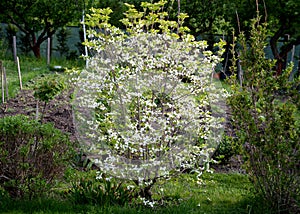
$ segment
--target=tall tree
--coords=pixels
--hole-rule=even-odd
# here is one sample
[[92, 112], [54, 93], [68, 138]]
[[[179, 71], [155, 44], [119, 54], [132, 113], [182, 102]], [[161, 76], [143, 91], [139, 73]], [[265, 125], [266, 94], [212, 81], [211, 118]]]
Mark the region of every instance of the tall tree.
[[[292, 50], [293, 46], [300, 45], [300, 0], [279, 0], [275, 1], [271, 0], [266, 1], [267, 20], [269, 20], [270, 26], [270, 31], [272, 32], [272, 36], [270, 40], [270, 44], [274, 57], [277, 61], [277, 74], [281, 74], [283, 68], [284, 69], [287, 63], [287, 57], [288, 53]], [[278, 41], [281, 38], [286, 38], [282, 47], [279, 46]]]
[[[225, 33], [233, 27], [234, 27], [236, 32], [244, 31], [246, 35], [249, 35], [250, 30], [249, 25], [251, 19], [256, 17], [257, 11], [263, 16], [261, 21], [265, 21], [268, 22], [268, 28], [270, 39], [270, 46], [274, 57], [277, 61], [276, 65], [277, 75], [280, 75], [287, 63], [287, 56], [294, 46], [300, 44], [300, 0], [219, 0], [181, 0], [181, 11], [188, 13], [189, 17], [187, 20], [187, 24], [194, 35], [205, 34]], [[176, 14], [177, 8], [177, 0], [168, 0], [168, 5], [172, 5], [173, 13]], [[281, 39], [285, 39], [282, 44]]]
[[7, 0], [3, 1], [0, 1], [0, 12], [2, 16], [6, 22], [11, 23], [17, 26], [25, 35], [29, 39], [31, 49], [36, 57], [39, 58], [41, 57], [40, 50], [40, 46], [46, 39], [54, 34], [58, 28], [64, 26], [75, 19], [79, 20], [80, 16], [83, 6], [83, 1], [79, 0], [12, 0]]
[[[287, 55], [292, 49], [294, 45], [300, 45], [300, 0], [240, 0], [238, 1], [233, 1], [236, 6], [234, 6], [239, 18], [239, 22], [241, 23], [242, 30], [246, 30], [246, 33], [249, 30], [247, 25], [243, 27], [243, 24], [256, 16], [256, 11], [259, 11], [259, 14], [263, 16], [262, 21], [268, 22], [268, 27], [270, 38], [270, 46], [274, 57], [277, 61], [276, 65], [277, 75], [281, 74], [287, 63]], [[237, 27], [236, 14], [231, 14], [226, 17], [231, 17], [232, 22], [235, 22]], [[283, 39], [284, 39], [283, 43], [278, 42]]]
[[226, 34], [230, 27], [230, 23], [224, 19], [224, 14], [228, 12], [230, 0], [179, 0], [167, 0], [167, 9], [170, 14], [170, 19], [177, 20], [173, 17], [176, 17], [178, 12], [183, 12], [188, 14], [190, 16], [186, 20], [185, 24], [191, 31], [190, 33], [197, 37], [197, 36], [202, 35], [206, 35], [205, 39], [208, 40], [209, 48], [213, 48], [213, 43], [215, 43], [214, 34]]
[[192, 33], [202, 34], [203, 33], [213, 33], [214, 26], [216, 26], [218, 21], [224, 14], [223, 7], [225, 1], [215, 0], [203, 0], [201, 1], [197, 0], [193, 1], [189, 0], [182, 0], [181, 2], [181, 6], [182, 12], [186, 12], [189, 16], [187, 20], [187, 24], [190, 29], [191, 29]]

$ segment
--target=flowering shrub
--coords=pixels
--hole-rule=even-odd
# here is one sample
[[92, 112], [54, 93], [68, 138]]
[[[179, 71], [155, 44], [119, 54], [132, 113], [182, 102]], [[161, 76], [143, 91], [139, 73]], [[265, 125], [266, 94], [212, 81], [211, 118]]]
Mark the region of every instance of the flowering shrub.
[[[125, 31], [110, 25], [109, 20], [110, 9], [91, 9], [91, 14], [87, 16], [86, 24], [91, 28], [88, 32], [89, 40], [85, 42], [93, 56], [89, 59], [89, 66], [76, 81], [78, 87], [75, 102], [75, 122], [77, 126], [77, 133], [84, 145], [86, 152], [90, 155], [103, 171], [115, 176], [135, 180], [137, 184], [144, 184], [149, 187], [157, 178], [168, 176], [185, 169], [193, 169], [199, 173], [206, 168], [211, 156], [219, 141], [219, 133], [223, 127], [223, 109], [218, 107], [226, 94], [218, 84], [213, 84], [212, 75], [215, 67], [219, 62], [224, 49], [220, 48], [216, 55], [206, 50], [207, 45], [205, 41], [196, 41], [192, 35], [186, 33], [188, 29], [182, 25], [186, 14], [179, 14], [178, 22], [166, 21], [167, 13], [162, 11], [165, 0], [157, 3], [142, 3], [145, 12], [138, 12], [133, 5], [127, 5], [129, 8], [122, 21], [126, 27]], [[223, 41], [218, 45], [223, 46]]]

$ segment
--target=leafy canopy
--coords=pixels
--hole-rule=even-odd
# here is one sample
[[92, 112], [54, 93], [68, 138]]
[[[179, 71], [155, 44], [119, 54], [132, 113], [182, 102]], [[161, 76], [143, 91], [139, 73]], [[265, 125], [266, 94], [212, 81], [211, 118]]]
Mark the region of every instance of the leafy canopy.
[[57, 0], [15, 0], [11, 1], [0, 1], [0, 13], [2, 14], [2, 18], [4, 22], [11, 23], [17, 26], [20, 31], [25, 34], [36, 57], [40, 57], [40, 53], [39, 48], [41, 43], [54, 34], [59, 27], [62, 27], [71, 22], [75, 20], [79, 20], [83, 7], [83, 1], [79, 0], [78, 1], [68, 0], [63, 1]]

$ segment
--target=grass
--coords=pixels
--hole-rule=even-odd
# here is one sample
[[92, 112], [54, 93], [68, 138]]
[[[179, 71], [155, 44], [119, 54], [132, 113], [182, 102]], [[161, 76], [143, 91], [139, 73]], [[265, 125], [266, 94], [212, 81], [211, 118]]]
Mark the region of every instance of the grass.
[[193, 182], [193, 175], [184, 175], [163, 184], [158, 184], [153, 187], [153, 198], [163, 196], [170, 199], [164, 206], [156, 206], [153, 208], [145, 207], [140, 205], [110, 206], [75, 205], [69, 200], [58, 197], [39, 199], [31, 201], [21, 200], [16, 201], [8, 199], [0, 201], [0, 213], [141, 213], [145, 214], [162, 213], [176, 213], [223, 214], [228, 213], [232, 214], [255, 213], [268, 213], [268, 209], [261, 204], [259, 200], [253, 196], [252, 189], [252, 185], [246, 175], [238, 174], [223, 174], [215, 173], [211, 174], [205, 173], [202, 178], [201, 183], [197, 183]]
[[[20, 67], [22, 79], [22, 82], [23, 88], [26, 88], [26, 83], [33, 79], [42, 74], [49, 73], [49, 71], [46, 64], [40, 62], [33, 59], [24, 59], [20, 58]], [[15, 61], [9, 60], [3, 60], [3, 65], [5, 68], [7, 76], [7, 81], [9, 94], [9, 98], [14, 97], [20, 89], [17, 64], [13, 62]], [[2, 93], [1, 96], [1, 101], [2, 99]]]
[[[34, 84], [33, 80], [38, 77], [47, 74], [54, 73], [49, 69], [55, 65], [60, 65], [66, 68], [80, 67], [84, 64], [79, 60], [76, 62], [61, 60], [53, 59], [50, 64], [50, 66], [48, 66], [45, 59], [38, 59], [30, 57], [20, 56], [20, 67], [22, 79], [22, 84], [24, 89], [28, 88]], [[7, 81], [9, 94], [9, 98], [15, 97], [20, 89], [17, 64], [12, 60], [6, 59], [2, 61], [6, 71], [7, 77]], [[2, 103], [2, 93], [0, 93], [0, 99]], [[0, 80], [0, 85], [2, 84]], [[6, 101], [8, 99], [5, 97]], [[1, 91], [1, 86], [0, 89]]]

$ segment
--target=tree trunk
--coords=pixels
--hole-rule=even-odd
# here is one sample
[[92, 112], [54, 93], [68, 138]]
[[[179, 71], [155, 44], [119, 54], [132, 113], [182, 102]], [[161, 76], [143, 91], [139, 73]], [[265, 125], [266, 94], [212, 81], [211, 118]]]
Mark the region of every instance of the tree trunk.
[[41, 58], [40, 49], [40, 44], [37, 44], [37, 43], [33, 45], [32, 50], [36, 58], [39, 58], [37, 59]]
[[[287, 58], [288, 54], [292, 49], [293, 44], [297, 44], [296, 42], [292, 42], [284, 46], [283, 47], [282, 49], [278, 54], [274, 55], [274, 58], [277, 60], [276, 65], [276, 74], [277, 76], [282, 74], [282, 71], [286, 68], [287, 64]], [[277, 50], [277, 45], [276, 48]]]
[[287, 27], [286, 28], [286, 24], [284, 24], [280, 26], [280, 27], [274, 35], [270, 40], [270, 45], [274, 58], [275, 59], [277, 60], [276, 65], [276, 75], [281, 75], [283, 67], [284, 67], [284, 59], [282, 57], [282, 53], [279, 52], [277, 44], [280, 38], [284, 33]]
[[293, 48], [293, 46], [296, 46], [300, 44], [300, 37], [297, 37], [296, 40], [289, 41], [289, 39], [285, 41], [286, 43], [281, 48], [279, 51], [278, 44], [279, 39], [285, 35], [285, 32], [288, 27], [286, 24], [283, 24], [274, 35], [270, 40], [270, 46], [275, 60], [276, 59], [277, 60], [276, 65], [276, 74], [277, 76], [282, 74], [282, 71], [286, 68], [287, 62], [287, 58], [288, 54]]
[[285, 65], [284, 61], [281, 59], [277, 59], [276, 66], [276, 75], [278, 76], [282, 74], [282, 70], [284, 69]]

